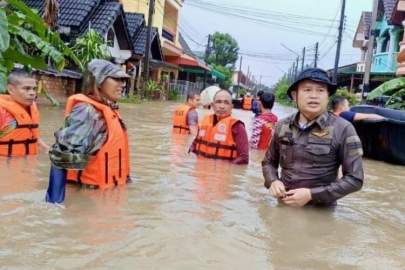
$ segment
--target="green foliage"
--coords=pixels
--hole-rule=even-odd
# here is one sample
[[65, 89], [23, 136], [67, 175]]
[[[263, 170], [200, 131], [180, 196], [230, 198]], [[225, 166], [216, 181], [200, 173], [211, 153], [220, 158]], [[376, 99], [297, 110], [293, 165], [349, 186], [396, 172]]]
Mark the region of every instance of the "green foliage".
[[279, 102], [288, 101], [288, 98], [287, 91], [290, 85], [287, 83], [287, 79], [286, 76], [283, 76], [276, 84], [274, 87], [274, 91], [276, 100]]
[[243, 94], [244, 95], [246, 95], [248, 91], [246, 89], [242, 88], [238, 90], [237, 97], [238, 97]]
[[145, 83], [144, 88], [145, 93], [146, 97], [146, 98], [151, 99], [156, 92], [159, 92], [160, 94], [164, 94], [165, 92], [163, 88], [156, 82], [152, 80], [149, 80], [149, 81]]
[[169, 82], [170, 78], [170, 75], [168, 74], [163, 74], [161, 77], [161, 81], [165, 82]]
[[138, 104], [142, 102], [140, 98], [138, 97], [140, 96], [134, 95], [129, 95], [125, 97], [124, 97], [119, 100], [120, 103], [125, 103]]
[[342, 88], [339, 88], [335, 94], [331, 96], [330, 95], [328, 106], [329, 111], [331, 108], [331, 102], [335, 96], [341, 96], [347, 99], [350, 105], [353, 106], [357, 105], [359, 102], [357, 99], [355, 94], [348, 91]]
[[[405, 108], [405, 104], [402, 99], [403, 96], [405, 96], [405, 89], [402, 89], [394, 93], [386, 103], [385, 106], [386, 107], [393, 109], [400, 109]], [[398, 99], [402, 100], [400, 101], [402, 102], [398, 102]]]
[[226, 76], [225, 80], [219, 80], [219, 87], [222, 89], [228, 89], [230, 88], [232, 84], [232, 80], [233, 70], [229, 68], [219, 65], [215, 65], [214, 63], [213, 68], [215, 69]]
[[403, 101], [399, 102], [397, 100], [398, 98], [402, 98], [405, 94], [405, 79], [404, 77], [400, 77], [386, 82], [381, 85], [369, 93], [367, 97], [367, 100], [372, 100], [378, 97], [386, 95], [391, 95], [390, 99], [388, 100], [384, 106], [389, 108], [396, 109], [400, 109], [405, 108], [405, 104]]
[[208, 63], [225, 67], [229, 65], [233, 69], [238, 58], [239, 47], [237, 41], [228, 33], [224, 34], [224, 33], [215, 32], [212, 36], [213, 50], [208, 60]]
[[405, 77], [400, 77], [402, 78], [397, 78], [386, 82], [381, 85], [369, 93], [367, 97], [367, 100], [372, 100], [380, 96], [386, 95], [390, 95], [404, 88], [405, 88]]
[[[75, 55], [64, 43], [57, 34], [53, 33], [46, 25], [40, 16], [19, 0], [7, 0], [9, 5], [0, 7], [0, 93], [4, 93], [6, 88], [6, 78], [13, 68], [15, 63], [19, 63], [24, 65], [24, 69], [28, 69], [34, 68], [47, 70], [46, 60], [50, 59], [55, 69], [61, 72], [65, 66], [67, 58], [74, 61], [81, 69], [82, 65]], [[28, 49], [33, 47], [35, 54]], [[18, 11], [10, 10], [11, 7]]]
[[177, 89], [171, 89], [170, 91], [169, 89], [168, 96], [168, 100], [173, 100], [177, 101], [181, 98], [180, 93], [181, 92]]
[[108, 43], [99, 33], [92, 29], [90, 29], [84, 36], [76, 40], [76, 44], [72, 47], [72, 51], [76, 54], [83, 66], [86, 66], [90, 61], [94, 59], [98, 59], [111, 60], [112, 57], [108, 49]]

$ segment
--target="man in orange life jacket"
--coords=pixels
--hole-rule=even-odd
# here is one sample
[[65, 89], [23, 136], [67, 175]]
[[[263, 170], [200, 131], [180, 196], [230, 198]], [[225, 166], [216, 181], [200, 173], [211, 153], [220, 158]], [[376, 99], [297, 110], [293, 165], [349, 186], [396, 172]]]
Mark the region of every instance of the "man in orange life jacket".
[[196, 110], [194, 110], [200, 106], [200, 95], [196, 94], [187, 94], [187, 103], [179, 106], [176, 109], [173, 116], [173, 133], [186, 134], [190, 134], [196, 137], [198, 130], [198, 114]]
[[37, 88], [35, 79], [32, 75], [23, 71], [14, 71], [9, 76], [7, 80], [7, 90], [10, 95], [0, 95], [0, 156], [17, 157], [17, 156], [36, 155], [38, 152], [38, 146], [46, 152], [49, 148], [39, 137], [38, 127], [39, 125], [39, 114], [35, 102], [36, 90]]
[[200, 127], [198, 134], [195, 139], [189, 150], [198, 156], [215, 159], [228, 160], [235, 164], [248, 164], [249, 160], [249, 146], [247, 133], [243, 122], [231, 116], [232, 109], [233, 107], [231, 94], [226, 90], [220, 90], [215, 94], [212, 105], [215, 114], [205, 116]]
[[242, 105], [244, 110], [251, 110], [252, 108], [253, 100], [250, 93], [247, 93], [245, 97], [244, 97], [242, 101]]

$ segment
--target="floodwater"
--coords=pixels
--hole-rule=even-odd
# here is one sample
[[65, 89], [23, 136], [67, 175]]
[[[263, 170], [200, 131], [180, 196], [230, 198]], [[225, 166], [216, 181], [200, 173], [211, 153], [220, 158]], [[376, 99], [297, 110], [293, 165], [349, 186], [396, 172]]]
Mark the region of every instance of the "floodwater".
[[[335, 209], [292, 209], [278, 204], [263, 186], [261, 163], [265, 151], [250, 150], [251, 157], [249, 166], [237, 166], [221, 161], [199, 160], [186, 152], [192, 138], [171, 134], [171, 115], [177, 104], [148, 102], [140, 105], [122, 105], [120, 109], [129, 130], [133, 184], [108, 190], [81, 190], [69, 184], [64, 207], [44, 203], [50, 164], [47, 155], [42, 153], [34, 158], [0, 159], [0, 269], [173, 269], [177, 270], [202, 269], [226, 270], [263, 269], [404, 269], [405, 263], [405, 168], [371, 160], [364, 160], [365, 180], [363, 189], [340, 200]], [[54, 143], [53, 133], [62, 123], [63, 108], [41, 106], [41, 135], [48, 144]], [[234, 110], [234, 114], [245, 122], [250, 136], [253, 117], [251, 112]], [[291, 109], [277, 106], [273, 111], [281, 118], [291, 113]], [[200, 109], [200, 116], [209, 111]]]

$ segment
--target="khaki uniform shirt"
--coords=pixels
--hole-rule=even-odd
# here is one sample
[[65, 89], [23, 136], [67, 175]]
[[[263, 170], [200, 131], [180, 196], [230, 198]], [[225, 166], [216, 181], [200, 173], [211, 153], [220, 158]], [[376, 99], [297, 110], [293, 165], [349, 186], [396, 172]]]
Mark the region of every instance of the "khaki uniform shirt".
[[[268, 150], [262, 163], [263, 175], [265, 179], [265, 187], [269, 189], [273, 181], [281, 179], [287, 190], [302, 188], [310, 188], [312, 200], [309, 204], [333, 204], [339, 199], [362, 188], [364, 176], [362, 162], [362, 144], [352, 124], [341, 118], [325, 110], [312, 124], [302, 130], [298, 122], [299, 112], [278, 122]], [[343, 177], [338, 180], [338, 171], [341, 164], [342, 166]], [[277, 171], [281, 166], [281, 176]]]

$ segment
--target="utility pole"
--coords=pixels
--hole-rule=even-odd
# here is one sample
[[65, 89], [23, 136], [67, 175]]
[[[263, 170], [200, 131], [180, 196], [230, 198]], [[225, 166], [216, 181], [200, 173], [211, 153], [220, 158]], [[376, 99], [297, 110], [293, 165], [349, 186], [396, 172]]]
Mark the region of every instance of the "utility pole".
[[247, 80], [246, 85], [248, 89], [245, 89], [249, 91], [250, 83], [250, 65], [248, 65], [247, 78]]
[[371, 22], [370, 28], [369, 39], [365, 69], [362, 93], [362, 99], [364, 104], [364, 102], [370, 89], [370, 84], [369, 86], [371, 68], [373, 57], [374, 42], [376, 34], [376, 28], [375, 30], [377, 18], [379, 0], [374, 0], [373, 7]]
[[240, 82], [242, 74], [242, 64], [243, 56], [241, 56], [240, 59], [240, 65], [238, 77], [238, 89], [240, 86]]
[[341, 19], [340, 18], [339, 33], [337, 47], [336, 52], [335, 63], [333, 75], [333, 80], [332, 78], [333, 83], [337, 83], [338, 69], [340, 54], [342, 39], [343, 30], [345, 17], [345, 10], [346, 0], [342, 0]]
[[293, 82], [294, 81], [296, 77], [296, 73], [295, 62], [293, 62], [292, 73], [292, 78], [291, 82]]
[[304, 46], [303, 51], [302, 62], [301, 73], [304, 69], [304, 65], [305, 59], [306, 48]]
[[[210, 47], [211, 39], [211, 35], [208, 35], [208, 41], [205, 53], [205, 63], [206, 67], [208, 65], [208, 61], [210, 54], [211, 50]], [[204, 80], [203, 89], [207, 88], [206, 87], [207, 81], [207, 76], [208, 72], [209, 71], [205, 70], [204, 75]]]
[[318, 57], [318, 50], [319, 42], [317, 42], [315, 48], [315, 56], [314, 67], [316, 68], [317, 67]]
[[144, 62], [145, 60], [144, 71], [144, 77], [146, 83], [149, 79], [149, 67], [150, 55], [151, 39], [151, 35], [153, 19], [154, 10], [155, 0], [149, 0], [149, 6], [148, 23], [147, 34], [145, 52], [145, 57]]
[[295, 76], [295, 80], [297, 78], [298, 74], [298, 69], [299, 61], [299, 57], [297, 57], [296, 65], [296, 69], [295, 73], [296, 75]]

